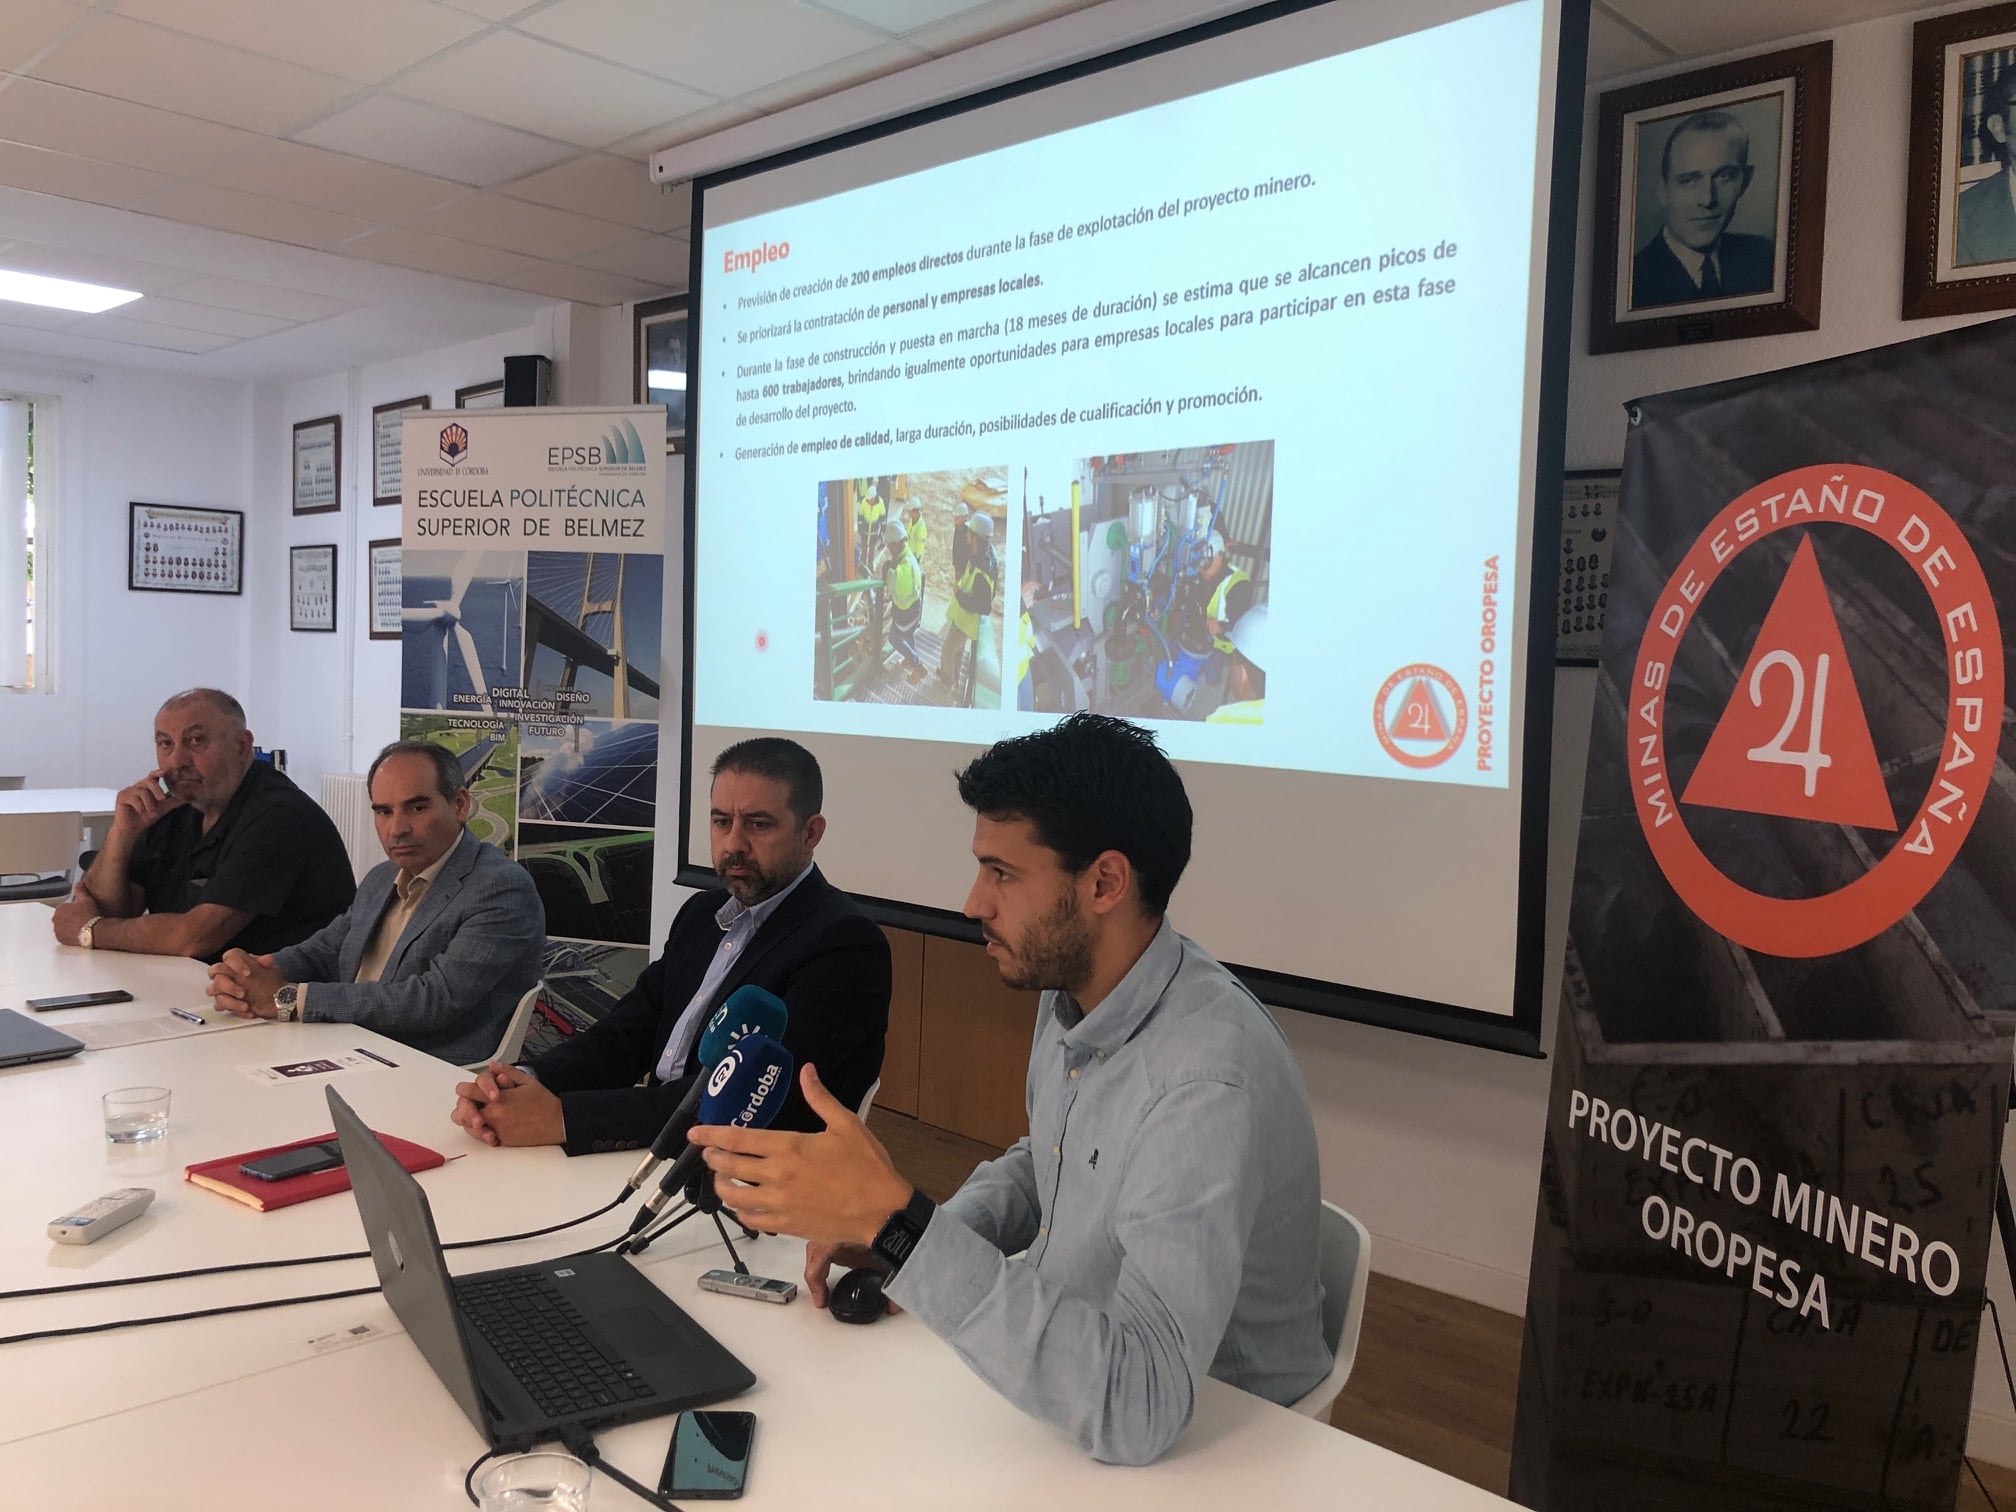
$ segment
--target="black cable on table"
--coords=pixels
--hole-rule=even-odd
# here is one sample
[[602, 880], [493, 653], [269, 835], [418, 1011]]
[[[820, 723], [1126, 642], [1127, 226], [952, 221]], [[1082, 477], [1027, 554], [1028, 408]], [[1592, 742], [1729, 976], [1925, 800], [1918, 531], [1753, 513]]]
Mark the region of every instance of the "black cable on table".
[[289, 1297], [234, 1304], [138, 1319], [124, 1319], [98, 1323], [40, 1330], [0, 1337], [0, 1346], [46, 1339], [77, 1336], [112, 1331], [123, 1328], [190, 1320], [375, 1294], [381, 1289], [377, 1285], [299, 1297]]

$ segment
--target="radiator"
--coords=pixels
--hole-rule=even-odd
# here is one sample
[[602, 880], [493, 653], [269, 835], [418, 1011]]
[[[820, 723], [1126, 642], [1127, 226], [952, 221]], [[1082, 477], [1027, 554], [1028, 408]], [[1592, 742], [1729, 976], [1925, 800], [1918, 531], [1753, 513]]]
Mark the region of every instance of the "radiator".
[[325, 774], [321, 777], [320, 803], [336, 825], [350, 857], [354, 876], [360, 880], [382, 856], [371, 814], [365, 775], [351, 773]]

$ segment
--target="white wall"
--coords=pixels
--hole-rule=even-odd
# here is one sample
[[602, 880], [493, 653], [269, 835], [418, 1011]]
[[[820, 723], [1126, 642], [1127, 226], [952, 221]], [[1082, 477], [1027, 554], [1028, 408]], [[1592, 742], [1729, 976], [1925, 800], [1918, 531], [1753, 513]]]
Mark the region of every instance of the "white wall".
[[53, 434], [38, 433], [38, 462], [52, 540], [42, 559], [55, 565], [37, 609], [51, 625], [53, 694], [0, 692], [0, 772], [21, 773], [34, 785], [125, 786], [152, 768], [151, 716], [164, 697], [185, 687], [207, 683], [243, 694], [247, 681], [251, 598], [127, 590], [128, 504], [138, 502], [231, 508], [245, 511], [246, 574], [251, 579], [272, 522], [251, 502], [249, 389], [243, 384], [193, 380], [111, 368], [37, 366], [0, 351], [0, 391], [55, 399]]

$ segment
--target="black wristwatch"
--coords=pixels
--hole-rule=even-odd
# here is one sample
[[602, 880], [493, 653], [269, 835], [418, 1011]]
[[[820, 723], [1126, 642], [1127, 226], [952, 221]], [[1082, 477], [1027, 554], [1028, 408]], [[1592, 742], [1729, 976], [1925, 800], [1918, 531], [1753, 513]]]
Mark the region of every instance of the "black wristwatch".
[[916, 1190], [905, 1207], [892, 1214], [872, 1241], [871, 1250], [875, 1258], [893, 1275], [898, 1271], [919, 1243], [935, 1209], [935, 1203], [920, 1190]]

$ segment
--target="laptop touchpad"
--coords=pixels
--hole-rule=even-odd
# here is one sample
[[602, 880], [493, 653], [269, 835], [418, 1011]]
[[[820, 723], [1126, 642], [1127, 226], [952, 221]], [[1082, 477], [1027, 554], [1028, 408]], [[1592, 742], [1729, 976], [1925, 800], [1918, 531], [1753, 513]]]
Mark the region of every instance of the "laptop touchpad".
[[644, 1306], [612, 1310], [598, 1320], [623, 1352], [634, 1356], [667, 1354], [679, 1350], [686, 1341], [667, 1320]]

